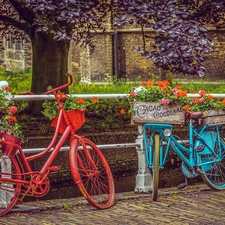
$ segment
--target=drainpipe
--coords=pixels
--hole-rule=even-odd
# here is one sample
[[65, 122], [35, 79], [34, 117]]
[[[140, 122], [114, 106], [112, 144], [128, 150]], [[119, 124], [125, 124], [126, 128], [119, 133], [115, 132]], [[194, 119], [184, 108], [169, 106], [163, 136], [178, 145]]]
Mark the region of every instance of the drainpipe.
[[[118, 32], [117, 27], [114, 26], [114, 22], [116, 22], [116, 17], [114, 11], [113, 12], [111, 15], [111, 19], [112, 23], [111, 21], [113, 28], [113, 49], [114, 65], [114, 71], [116, 78], [117, 82], [119, 79], [118, 62]], [[117, 1], [111, 0], [111, 4], [113, 5], [117, 3]]]
[[116, 28], [114, 28], [114, 67], [116, 79], [118, 82], [119, 78], [118, 65], [118, 32]]

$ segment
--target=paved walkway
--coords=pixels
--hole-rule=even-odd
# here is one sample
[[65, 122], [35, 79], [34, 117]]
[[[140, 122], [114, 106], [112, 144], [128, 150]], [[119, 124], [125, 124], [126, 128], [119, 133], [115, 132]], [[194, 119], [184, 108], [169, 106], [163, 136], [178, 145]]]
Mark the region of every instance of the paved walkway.
[[53, 200], [28, 202], [4, 216], [0, 218], [0, 225], [7, 225], [75, 225], [95, 225], [99, 224], [110, 225], [124, 225], [128, 224], [137, 225], [146, 225], [144, 224], [161, 225], [169, 224], [176, 225], [194, 225], [198, 224], [203, 225], [225, 225], [225, 191], [216, 192], [211, 190], [204, 184], [189, 186], [182, 190], [179, 190], [175, 188], [165, 189], [160, 189], [159, 194], [159, 198], [157, 202], [152, 202], [151, 198], [149, 194], [137, 194], [130, 192], [120, 193], [116, 194], [116, 204], [108, 210], [97, 210], [87, 203], [83, 197], [68, 199]]

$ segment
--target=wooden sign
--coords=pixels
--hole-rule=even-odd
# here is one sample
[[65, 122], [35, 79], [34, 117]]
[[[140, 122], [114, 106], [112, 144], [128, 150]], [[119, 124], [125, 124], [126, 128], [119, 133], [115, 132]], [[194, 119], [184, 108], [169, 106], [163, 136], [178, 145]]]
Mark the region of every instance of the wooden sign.
[[203, 115], [200, 126], [211, 125], [216, 125], [225, 124], [225, 111], [223, 110], [210, 110], [203, 112]]
[[180, 105], [160, 105], [159, 103], [149, 102], [135, 102], [133, 106], [135, 109], [135, 114], [133, 115], [131, 120], [133, 124], [141, 125], [145, 123], [162, 123], [175, 124], [179, 124], [181, 125], [185, 123], [185, 111], [184, 111], [182, 106]]

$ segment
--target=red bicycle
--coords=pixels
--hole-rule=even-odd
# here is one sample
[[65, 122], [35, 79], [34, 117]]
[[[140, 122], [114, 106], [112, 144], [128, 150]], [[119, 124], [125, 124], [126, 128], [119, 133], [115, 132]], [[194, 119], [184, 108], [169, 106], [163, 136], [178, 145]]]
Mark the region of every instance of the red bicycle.
[[[84, 124], [84, 110], [73, 110], [67, 113], [64, 108], [63, 103], [57, 96], [58, 91], [67, 87], [72, 84], [72, 76], [68, 73], [69, 81], [68, 83], [44, 93], [45, 94], [53, 94], [58, 105], [59, 109], [59, 114], [55, 123], [55, 131], [52, 139], [48, 147], [43, 151], [30, 156], [26, 156], [20, 145], [3, 138], [1, 142], [2, 148], [2, 155], [0, 159], [0, 215], [7, 213], [16, 204], [22, 203], [23, 199], [27, 195], [38, 197], [43, 196], [48, 193], [50, 186], [48, 175], [53, 171], [61, 170], [59, 166], [53, 166], [52, 164], [57, 155], [69, 136], [70, 136], [70, 141], [69, 160], [71, 173], [75, 183], [77, 184], [82, 194], [87, 200], [89, 203], [98, 209], [105, 209], [110, 207], [114, 204], [115, 194], [114, 180], [109, 166], [103, 154], [95, 144], [86, 138], [80, 136], [74, 133], [76, 130]], [[32, 171], [29, 162], [33, 160], [41, 157], [47, 154], [51, 149], [51, 153], [40, 170], [41, 171]], [[59, 137], [59, 132], [62, 135]]]

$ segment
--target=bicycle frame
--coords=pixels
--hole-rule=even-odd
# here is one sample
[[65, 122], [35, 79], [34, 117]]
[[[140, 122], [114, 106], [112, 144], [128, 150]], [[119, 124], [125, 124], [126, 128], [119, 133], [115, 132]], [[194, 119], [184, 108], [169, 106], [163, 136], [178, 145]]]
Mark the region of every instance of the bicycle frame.
[[[146, 152], [146, 159], [149, 167], [152, 168], [153, 166], [153, 160], [154, 144], [153, 142], [155, 133], [158, 133], [160, 137], [160, 141], [159, 156], [160, 154], [159, 165], [162, 169], [167, 159], [168, 153], [170, 148], [178, 155], [185, 164], [191, 170], [210, 164], [215, 161], [215, 162], [220, 160], [221, 148], [222, 145], [225, 146], [224, 142], [221, 142], [219, 130], [221, 126], [217, 125], [204, 126], [200, 128], [195, 128], [191, 122], [189, 125], [188, 130], [189, 138], [188, 147], [186, 147], [182, 144], [178, 142], [176, 138], [172, 134], [172, 130], [173, 126], [170, 124], [154, 124], [148, 123], [144, 125], [144, 144]], [[211, 159], [214, 161], [209, 161], [203, 162], [201, 161], [199, 155], [201, 154], [214, 155], [216, 159]], [[214, 145], [216, 139], [218, 141], [218, 145], [219, 151], [216, 153], [214, 150]], [[154, 132], [150, 136], [148, 141], [147, 134], [147, 130]], [[198, 146], [204, 145], [203, 149], [198, 150]], [[206, 137], [210, 137], [209, 138], [208, 142], [205, 141]], [[165, 144], [165, 150], [162, 149]]]

